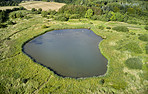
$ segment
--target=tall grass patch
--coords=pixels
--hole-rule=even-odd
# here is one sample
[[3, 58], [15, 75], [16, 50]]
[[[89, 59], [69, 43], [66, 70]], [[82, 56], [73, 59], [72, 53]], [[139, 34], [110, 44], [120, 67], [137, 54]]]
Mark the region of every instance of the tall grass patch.
[[130, 58], [126, 60], [125, 63], [126, 66], [131, 69], [142, 69], [142, 61], [138, 58]]
[[118, 32], [129, 32], [129, 29], [125, 26], [115, 26], [117, 27], [113, 27], [112, 29], [117, 31]]
[[128, 42], [128, 43], [124, 45], [119, 47], [119, 48], [116, 49], [119, 50], [123, 50], [123, 51], [127, 50], [131, 52], [133, 52], [139, 54], [143, 53], [142, 50], [137, 42], [135, 42], [131, 41], [133, 42]]
[[141, 35], [140, 34], [139, 39], [143, 41], [148, 41], [148, 34], [143, 34], [145, 35]]

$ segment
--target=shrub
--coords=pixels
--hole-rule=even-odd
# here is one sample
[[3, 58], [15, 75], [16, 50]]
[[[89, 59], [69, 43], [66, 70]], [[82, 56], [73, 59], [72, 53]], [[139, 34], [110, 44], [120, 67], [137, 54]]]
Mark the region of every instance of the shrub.
[[57, 15], [54, 19], [56, 20], [63, 21], [68, 21], [68, 18], [64, 17], [64, 15], [60, 15], [58, 17]]
[[98, 15], [94, 15], [90, 18], [93, 20], [99, 20], [99, 16]]
[[7, 22], [8, 25], [12, 25], [16, 24], [16, 22], [10, 21]]
[[129, 29], [127, 27], [123, 26], [115, 26], [117, 27], [113, 27], [112, 29], [117, 31], [120, 32], [129, 32]]
[[106, 27], [106, 29], [111, 29], [111, 27]]
[[130, 58], [126, 60], [125, 63], [126, 66], [131, 69], [142, 69], [142, 61], [138, 58]]
[[144, 27], [146, 31], [147, 30], [148, 30], [148, 25]]
[[48, 28], [48, 26], [44, 25], [42, 25], [42, 28]]
[[78, 14], [74, 14], [69, 17], [71, 19], [79, 19], [81, 16]]
[[0, 28], [4, 28], [8, 26], [4, 24], [2, 24], [0, 23]]
[[30, 10], [33, 12], [37, 11], [37, 9], [33, 8]]
[[103, 30], [104, 28], [105, 27], [101, 25], [97, 27], [100, 29]]
[[42, 17], [47, 17], [48, 13], [47, 11], [42, 11], [41, 13]]
[[148, 34], [143, 34], [145, 35], [141, 35], [140, 34], [139, 39], [143, 41], [148, 41]]
[[87, 18], [91, 18], [92, 17], [94, 13], [92, 9], [88, 9], [86, 12], [85, 17]]

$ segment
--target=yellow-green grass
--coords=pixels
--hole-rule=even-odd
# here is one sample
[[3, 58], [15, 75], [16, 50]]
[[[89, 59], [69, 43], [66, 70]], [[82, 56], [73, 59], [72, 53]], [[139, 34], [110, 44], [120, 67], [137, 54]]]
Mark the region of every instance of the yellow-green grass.
[[[120, 22], [110, 22], [94, 21], [86, 19], [80, 19], [84, 21], [75, 20], [71, 20], [67, 22], [53, 21], [55, 20], [43, 18], [39, 15], [31, 14], [31, 18], [27, 20], [25, 19], [14, 19], [17, 23], [17, 24], [9, 26], [0, 30], [0, 50], [1, 54], [0, 59], [0, 93], [12, 94], [16, 92], [20, 94], [22, 93], [29, 94], [35, 93], [44, 94], [52, 93], [57, 94], [111, 94], [113, 93], [118, 94], [122, 93], [123, 94], [146, 94], [148, 87], [147, 89], [148, 82], [145, 75], [148, 75], [146, 65], [148, 61], [148, 56], [145, 50], [145, 46], [147, 43], [138, 39], [138, 34], [141, 33], [141, 34], [146, 33], [142, 26], [138, 25], [133, 26], [142, 28], [138, 31], [134, 28], [130, 29], [129, 27], [130, 32], [135, 32], [137, 35], [131, 35], [130, 33], [118, 32], [111, 30], [105, 29], [101, 30], [96, 27], [102, 25], [106, 27], [113, 27], [117, 26]], [[22, 51], [22, 47], [25, 42], [29, 40], [46, 32], [59, 29], [66, 29], [70, 28], [89, 28], [104, 39], [99, 45], [101, 52], [108, 60], [108, 68], [107, 72], [104, 76], [96, 77], [83, 78], [79, 79], [69, 78], [63, 78], [55, 74], [47, 68], [40, 65], [34, 62], [26, 55]], [[139, 54], [125, 50], [118, 50], [117, 48], [123, 43], [135, 41], [139, 45], [143, 52], [143, 53]], [[136, 57], [141, 59], [143, 63], [143, 69], [141, 70], [128, 69], [124, 63], [127, 59], [132, 57]], [[132, 26], [134, 25], [124, 23], [120, 23], [121, 25]], [[43, 24], [50, 28], [42, 28]], [[119, 43], [122, 39], [124, 42]], [[110, 24], [115, 23], [117, 24]]]

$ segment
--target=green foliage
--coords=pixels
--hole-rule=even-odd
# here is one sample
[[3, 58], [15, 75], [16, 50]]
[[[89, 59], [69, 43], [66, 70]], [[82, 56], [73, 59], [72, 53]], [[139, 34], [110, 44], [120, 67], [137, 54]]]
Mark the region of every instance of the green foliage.
[[93, 20], [99, 20], [100, 17], [98, 15], [94, 15], [90, 18]]
[[17, 23], [15, 22], [14, 22], [10, 20], [10, 21], [7, 22], [8, 25], [13, 25]]
[[53, 19], [60, 21], [68, 21], [69, 18], [67, 18], [63, 15], [59, 15], [57, 16]]
[[33, 8], [31, 10], [33, 13], [38, 10], [34, 8]]
[[139, 39], [143, 41], [148, 41], [148, 34], [143, 34], [145, 35], [141, 35], [140, 34]]
[[63, 6], [63, 7], [59, 9], [59, 13], [68, 14], [78, 14], [82, 17], [84, 17], [87, 10], [87, 7], [86, 6], [74, 5], [67, 5]]
[[131, 69], [142, 69], [142, 65], [143, 65], [141, 60], [138, 58], [130, 58], [126, 60], [125, 63], [126, 66]]
[[111, 29], [111, 27], [106, 27], [106, 29]]
[[74, 14], [69, 17], [71, 19], [79, 19], [81, 16], [78, 14]]
[[42, 8], [40, 8], [37, 10], [38, 14], [41, 14], [42, 10]]
[[42, 25], [42, 28], [48, 28], [48, 26], [44, 25]]
[[18, 18], [23, 18], [25, 15], [21, 12], [16, 12], [12, 13], [8, 16], [13, 19]]
[[128, 14], [135, 14], [135, 9], [131, 8], [128, 8], [127, 10]]
[[55, 15], [57, 12], [54, 10], [49, 9], [48, 11], [47, 11], [49, 15]]
[[113, 11], [115, 12], [119, 12], [121, 10], [117, 7], [116, 8], [115, 6]]
[[137, 42], [130, 42], [126, 44], [122, 47], [122, 49], [130, 51], [135, 53], [140, 54], [142, 53], [142, 50], [139, 46]]
[[94, 12], [93, 11], [92, 9], [88, 9], [86, 12], [85, 17], [87, 18], [91, 18], [92, 17]]
[[97, 27], [100, 28], [98, 29], [104, 30], [104, 26], [103, 25], [101, 25]]
[[42, 17], [47, 17], [48, 13], [47, 11], [42, 11], [41, 13]]
[[20, 0], [1, 0], [0, 2], [0, 6], [18, 6], [18, 4], [22, 1]]
[[125, 26], [115, 26], [117, 27], [113, 27], [112, 29], [117, 31], [118, 32], [129, 32], [129, 29]]
[[148, 25], [144, 27], [146, 31], [147, 30], [148, 30]]
[[0, 23], [0, 28], [4, 28], [8, 26], [7, 25]]

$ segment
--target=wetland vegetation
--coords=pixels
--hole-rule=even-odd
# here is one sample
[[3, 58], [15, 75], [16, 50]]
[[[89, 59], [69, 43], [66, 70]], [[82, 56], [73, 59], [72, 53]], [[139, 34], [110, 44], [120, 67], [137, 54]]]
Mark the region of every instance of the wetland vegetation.
[[[15, 8], [11, 10], [1, 10], [0, 13], [0, 53], [0, 94], [28, 94], [37, 93], [42, 94], [55, 93], [70, 94], [68, 93], [80, 94], [78, 93], [85, 94], [87, 93], [92, 94], [94, 93], [117, 94], [121, 93], [126, 94], [132, 93], [130, 94], [146, 94], [148, 90], [148, 42], [147, 19], [148, 19], [147, 12], [148, 14], [146, 3], [147, 5], [147, 1], [137, 0], [138, 4], [133, 3], [133, 0], [126, 0], [128, 4], [125, 8], [125, 11], [123, 7], [125, 3], [123, 1], [125, 0], [94, 0], [94, 3], [89, 3], [93, 0], [85, 0], [89, 2], [85, 2], [79, 3], [80, 0], [76, 0], [75, 4], [68, 4], [57, 11], [52, 10], [44, 11], [40, 9], [25, 10], [25, 8]], [[101, 54], [108, 60], [107, 71], [104, 76], [97, 77], [82, 78], [77, 79], [68, 77], [62, 77], [57, 75], [51, 70], [41, 65], [36, 63], [25, 54], [21, 51], [24, 44], [37, 37], [50, 31], [56, 30], [67, 29], [83, 29], [90, 29], [97, 35], [102, 37], [104, 39], [98, 44]], [[72, 3], [65, 0], [62, 0], [66, 3]]]

